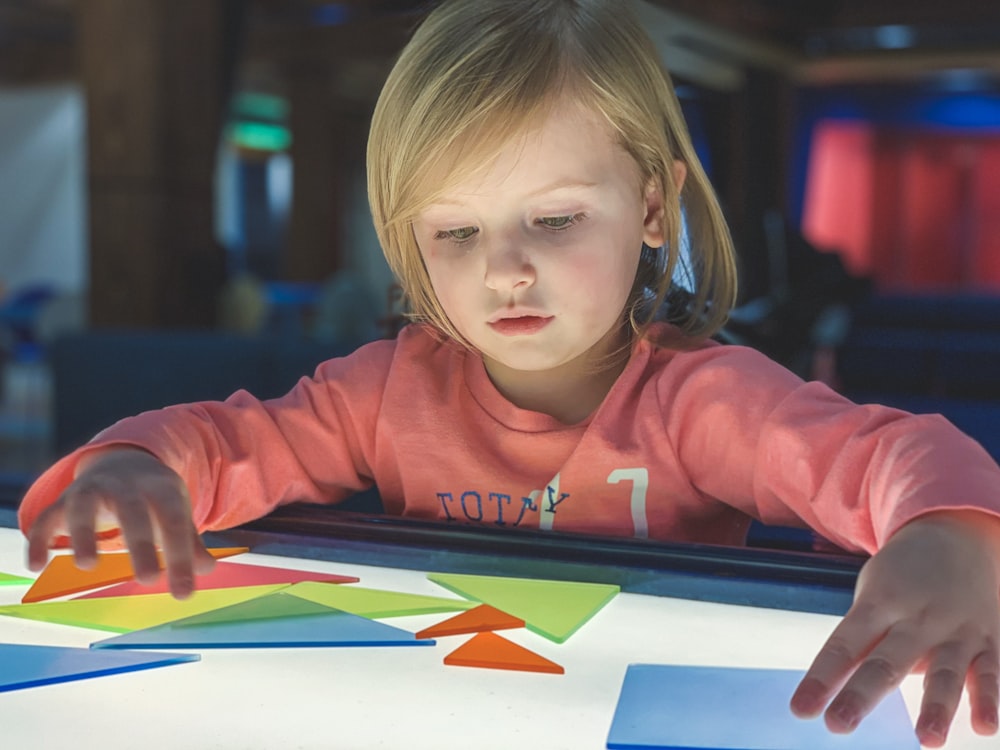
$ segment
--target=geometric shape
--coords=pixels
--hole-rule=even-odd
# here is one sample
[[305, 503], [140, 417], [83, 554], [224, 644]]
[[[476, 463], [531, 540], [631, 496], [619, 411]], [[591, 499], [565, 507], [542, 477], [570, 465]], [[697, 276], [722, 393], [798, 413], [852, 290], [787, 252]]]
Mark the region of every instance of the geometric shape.
[[177, 663], [197, 661], [201, 658], [196, 654], [157, 654], [141, 652], [103, 653], [80, 648], [7, 644], [0, 644], [0, 692], [9, 691], [118, 673], [153, 668]]
[[222, 624], [230, 624], [238, 622], [259, 622], [282, 618], [339, 612], [338, 610], [288, 594], [286, 588], [234, 604], [207, 611], [165, 623], [164, 624], [183, 628], [187, 624], [199, 625]]
[[[96, 565], [88, 570], [77, 568], [73, 554], [63, 554], [54, 556], [22, 599], [22, 603], [32, 603], [89, 590], [95, 588], [134, 579], [134, 573], [129, 553], [125, 552], [106, 553], [102, 552], [97, 555]], [[248, 551], [247, 547], [209, 549], [209, 553], [216, 559], [227, 557]], [[163, 566], [162, 553], [157, 552], [161, 570]]]
[[827, 730], [822, 717], [806, 720], [795, 717], [789, 709], [789, 700], [805, 671], [633, 664], [628, 667], [607, 741], [607, 747], [622, 750], [636, 748], [739, 750], [828, 750], [850, 748], [854, 750], [917, 750], [919, 746], [906, 707], [898, 690], [888, 696], [860, 724], [850, 735], [836, 735]]
[[67, 625], [118, 632], [126, 632], [150, 627], [244, 601], [285, 588], [282, 584], [196, 591], [188, 599], [178, 600], [167, 594], [158, 594], [78, 600], [71, 600], [0, 606], [0, 614]]
[[[331, 583], [351, 583], [359, 581], [357, 577], [247, 564], [218, 562], [208, 574], [196, 575], [194, 586], [196, 590], [205, 590], [269, 584], [290, 584], [305, 581], [313, 581]], [[79, 599], [159, 593], [169, 593], [169, 583], [162, 577], [152, 585], [142, 584], [136, 581], [130, 581], [108, 588], [90, 592], [75, 598]]]
[[453, 635], [524, 627], [524, 620], [515, 617], [499, 610], [487, 604], [482, 604], [439, 623], [417, 632], [415, 638], [433, 638]]
[[304, 582], [292, 585], [286, 590], [290, 594], [343, 611], [375, 619], [389, 617], [462, 611], [472, 608], [476, 604], [462, 600], [399, 592], [379, 590], [353, 586], [344, 586], [321, 583]]
[[619, 585], [453, 574], [429, 573], [429, 579], [460, 595], [491, 605], [504, 612], [524, 620], [528, 629], [561, 644], [620, 591]]
[[563, 667], [538, 654], [492, 632], [481, 632], [444, 658], [445, 665], [479, 667], [483, 668], [563, 674], [565, 671]]
[[32, 583], [34, 579], [0, 572], [0, 586], [7, 585], [27, 585]]
[[[410, 632], [356, 615], [332, 609], [280, 592], [259, 599], [225, 608], [228, 612], [225, 619], [219, 619], [220, 610], [113, 637], [91, 644], [94, 649], [169, 648], [248, 648], [413, 646], [432, 645], [433, 641], [420, 641]], [[270, 609], [273, 615], [265, 619], [260, 619], [260, 605]]]

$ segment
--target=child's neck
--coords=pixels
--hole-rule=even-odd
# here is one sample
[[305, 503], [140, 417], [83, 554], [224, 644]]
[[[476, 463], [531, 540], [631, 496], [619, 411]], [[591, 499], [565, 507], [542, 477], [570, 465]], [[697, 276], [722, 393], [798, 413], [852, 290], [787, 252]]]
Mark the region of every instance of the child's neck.
[[556, 368], [542, 371], [525, 371], [512, 369], [494, 360], [486, 358], [484, 362], [488, 374], [495, 387], [509, 401], [520, 408], [547, 414], [567, 425], [577, 424], [588, 418], [601, 404], [628, 362], [627, 354], [615, 360], [612, 365], [597, 370], [591, 361], [574, 360]]

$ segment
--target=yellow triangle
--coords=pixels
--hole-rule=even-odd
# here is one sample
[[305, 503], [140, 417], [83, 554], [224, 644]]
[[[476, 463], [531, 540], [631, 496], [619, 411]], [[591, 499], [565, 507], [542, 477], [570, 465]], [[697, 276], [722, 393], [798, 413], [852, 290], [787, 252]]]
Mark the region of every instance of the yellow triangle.
[[197, 591], [188, 599], [178, 600], [167, 594], [153, 594], [46, 602], [0, 606], [0, 615], [116, 632], [124, 632], [147, 628], [249, 600], [288, 587], [284, 584], [267, 585]]

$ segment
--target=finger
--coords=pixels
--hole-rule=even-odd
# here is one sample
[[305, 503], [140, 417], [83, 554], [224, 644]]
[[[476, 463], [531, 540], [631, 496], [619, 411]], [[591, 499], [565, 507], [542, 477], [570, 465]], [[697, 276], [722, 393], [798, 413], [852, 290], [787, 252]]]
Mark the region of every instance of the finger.
[[165, 567], [170, 591], [175, 598], [182, 599], [189, 597], [194, 590], [194, 543], [191, 524], [185, 514], [169, 511], [160, 513], [157, 517], [162, 543]]
[[67, 498], [64, 514], [65, 522], [76, 566], [82, 569], [91, 569], [97, 564], [96, 530], [96, 519], [100, 498], [96, 492], [87, 490], [73, 492], [71, 497]]
[[870, 606], [855, 606], [844, 618], [834, 630], [807, 671], [792, 697], [790, 707], [794, 714], [802, 718], [814, 718], [822, 712], [835, 692], [844, 682], [853, 669], [870, 650], [876, 642], [884, 636], [888, 626]]
[[63, 504], [58, 502], [41, 513], [33, 523], [27, 533], [28, 549], [27, 567], [32, 571], [41, 571], [47, 564], [52, 540], [60, 529], [64, 527]]
[[967, 679], [971, 712], [971, 720], [974, 731], [982, 735], [992, 735], [998, 731], [998, 703], [1000, 703], [1000, 658], [994, 641], [989, 649], [979, 654], [972, 662]]
[[139, 583], [152, 584], [158, 579], [160, 571], [159, 559], [156, 550], [153, 526], [146, 504], [137, 502], [120, 503], [118, 511], [121, 530], [131, 557], [135, 578]]
[[847, 733], [853, 731], [864, 717], [890, 692], [897, 688], [926, 649], [926, 640], [918, 635], [913, 628], [905, 624], [900, 624], [892, 629], [863, 660], [861, 664], [850, 677], [827, 708], [825, 715], [827, 728], [834, 733]]
[[194, 568], [197, 575], [204, 575], [209, 573], [215, 568], [216, 560], [207, 549], [196, 529], [192, 530], [193, 536], [192, 547], [194, 551]]
[[915, 729], [921, 744], [928, 747], [939, 747], [944, 744], [959, 704], [967, 674], [970, 669], [972, 650], [961, 641], [952, 641], [937, 647], [926, 669], [924, 679], [924, 694]]

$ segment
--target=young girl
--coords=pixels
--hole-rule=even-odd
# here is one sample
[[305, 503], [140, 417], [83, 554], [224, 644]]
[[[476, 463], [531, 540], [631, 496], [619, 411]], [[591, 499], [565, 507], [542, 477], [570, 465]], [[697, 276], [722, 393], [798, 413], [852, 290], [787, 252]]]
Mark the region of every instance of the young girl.
[[[858, 581], [855, 604], [816, 658], [791, 703], [797, 715], [824, 714], [832, 731], [848, 732], [915, 667], [928, 672], [917, 734], [926, 745], [941, 745], [967, 685], [975, 730], [992, 734], [997, 724], [1000, 623], [1000, 470], [980, 447], [939, 418], [852, 404], [818, 383], [805, 383], [752, 350], [710, 343], [734, 300], [734, 251], [715, 196], [696, 157], [672, 89], [651, 43], [620, 0], [449, 0], [429, 15], [390, 74], [374, 114], [368, 157], [370, 200], [376, 227], [389, 262], [406, 290], [415, 321], [398, 336], [325, 363], [282, 398], [262, 402], [241, 391], [224, 402], [175, 406], [119, 422], [47, 471], [29, 491], [19, 512], [34, 570], [44, 566], [48, 548], [66, 534], [81, 566], [94, 563], [97, 536], [120, 531], [141, 582], [159, 575], [154, 544], [161, 545], [173, 593], [181, 598], [192, 591], [194, 573], [211, 565], [198, 533], [235, 526], [294, 500], [331, 503], [376, 484], [389, 513], [447, 521], [731, 544], [742, 542], [751, 517], [778, 524], [806, 524], [843, 546], [873, 553]], [[683, 242], [687, 242], [696, 284], [692, 304], [656, 323]]]

